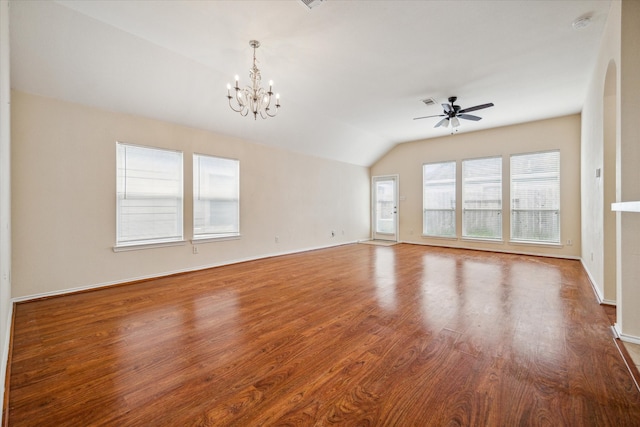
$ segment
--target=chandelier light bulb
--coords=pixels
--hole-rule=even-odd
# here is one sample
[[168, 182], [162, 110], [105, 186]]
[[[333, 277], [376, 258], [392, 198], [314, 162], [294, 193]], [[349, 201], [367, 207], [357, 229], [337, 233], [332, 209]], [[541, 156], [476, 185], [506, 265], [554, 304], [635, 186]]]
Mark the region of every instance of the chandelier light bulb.
[[230, 108], [234, 111], [239, 113], [243, 116], [247, 116], [251, 112], [256, 120], [259, 114], [264, 120], [268, 117], [275, 117], [278, 112], [280, 107], [279, 94], [276, 94], [276, 98], [275, 105], [272, 105], [273, 87], [273, 81], [269, 80], [269, 87], [266, 91], [261, 85], [261, 73], [257, 66], [256, 54], [256, 50], [260, 45], [260, 41], [252, 40], [248, 43], [253, 49], [253, 66], [249, 69], [250, 84], [243, 88], [239, 87], [239, 76], [235, 75], [235, 97], [230, 93], [231, 87], [227, 86], [228, 92], [227, 96]]

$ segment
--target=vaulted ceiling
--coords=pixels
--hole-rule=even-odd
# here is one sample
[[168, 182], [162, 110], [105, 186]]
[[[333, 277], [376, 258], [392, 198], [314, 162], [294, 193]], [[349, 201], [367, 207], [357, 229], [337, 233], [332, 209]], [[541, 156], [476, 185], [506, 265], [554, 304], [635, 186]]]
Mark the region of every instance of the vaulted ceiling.
[[[537, 120], [580, 112], [611, 1], [554, 0], [440, 1], [328, 0], [310, 10], [299, 0], [261, 1], [11, 1], [10, 5], [12, 88], [36, 94], [177, 123], [311, 155], [368, 166], [398, 143], [448, 135], [452, 128], [433, 128], [439, 119], [411, 120], [415, 117], [442, 113], [442, 106], [427, 106], [420, 101], [430, 97], [441, 103], [454, 94], [462, 108], [492, 101], [496, 106], [476, 113], [484, 118], [478, 122], [462, 121], [459, 133]], [[274, 79], [274, 89], [281, 94], [282, 109], [277, 117], [265, 120], [239, 116], [228, 108], [226, 84], [238, 73], [241, 85], [247, 83], [252, 54], [250, 39], [258, 39], [262, 45], [256, 52], [264, 83]], [[572, 21], [590, 15], [592, 25], [575, 30]]]

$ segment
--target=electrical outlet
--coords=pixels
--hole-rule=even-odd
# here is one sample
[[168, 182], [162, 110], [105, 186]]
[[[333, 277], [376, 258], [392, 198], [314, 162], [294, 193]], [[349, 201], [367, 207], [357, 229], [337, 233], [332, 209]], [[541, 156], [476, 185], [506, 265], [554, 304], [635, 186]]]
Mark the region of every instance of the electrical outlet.
[[333, 229], [331, 232], [331, 237], [335, 237], [335, 232]]
[[192, 249], [193, 253], [193, 254], [197, 254], [199, 253], [199, 249], [197, 245], [196, 247], [195, 244]]
[[567, 246], [572, 246], [572, 244], [573, 244], [571, 239], [568, 239], [566, 243]]
[[275, 243], [279, 243], [279, 236], [275, 236]]

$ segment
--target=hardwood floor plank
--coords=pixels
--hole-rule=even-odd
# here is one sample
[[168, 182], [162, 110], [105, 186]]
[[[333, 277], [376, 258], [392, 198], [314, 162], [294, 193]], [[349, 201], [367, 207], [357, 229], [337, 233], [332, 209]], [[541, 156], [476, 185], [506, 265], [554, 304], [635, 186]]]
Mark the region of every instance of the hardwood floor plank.
[[474, 426], [636, 426], [640, 425], [640, 395], [612, 338], [607, 312], [597, 304], [585, 272], [577, 261], [398, 244], [394, 246], [352, 245], [243, 263], [92, 291], [16, 304], [7, 417], [9, 426], [78, 425], [113, 426], [312, 426], [316, 425], [437, 426], [455, 425]]

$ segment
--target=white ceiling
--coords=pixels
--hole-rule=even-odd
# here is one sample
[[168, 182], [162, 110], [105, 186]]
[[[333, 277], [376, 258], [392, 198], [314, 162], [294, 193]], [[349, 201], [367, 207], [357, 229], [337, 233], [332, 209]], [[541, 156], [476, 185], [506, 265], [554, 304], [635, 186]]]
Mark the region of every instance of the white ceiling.
[[[611, 1], [554, 0], [442, 1], [362, 1], [328, 0], [310, 11], [300, 0], [265, 1], [12, 1], [10, 5], [12, 88], [23, 91], [187, 125], [312, 155], [368, 166], [398, 143], [447, 135], [452, 129], [434, 128], [438, 118], [413, 121], [414, 117], [441, 113], [441, 106], [426, 106], [420, 101], [430, 96], [441, 103], [454, 94], [462, 108], [493, 101], [495, 107], [475, 112], [484, 119], [478, 122], [461, 120], [460, 132], [467, 132], [580, 112]], [[276, 118], [264, 120], [241, 116], [228, 108], [226, 85], [238, 73], [241, 85], [246, 84], [252, 55], [249, 39], [257, 39], [263, 44], [256, 52], [264, 83], [274, 79], [274, 90], [281, 94], [282, 109]], [[593, 15], [592, 26], [574, 31], [572, 21], [586, 14]]]

